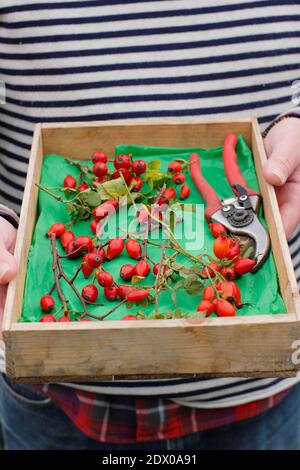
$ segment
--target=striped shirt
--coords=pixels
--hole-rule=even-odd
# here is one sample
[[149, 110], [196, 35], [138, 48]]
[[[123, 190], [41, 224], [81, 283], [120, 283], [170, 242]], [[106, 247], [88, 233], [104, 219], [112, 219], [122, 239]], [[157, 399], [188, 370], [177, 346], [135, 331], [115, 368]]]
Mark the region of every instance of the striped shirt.
[[[6, 103], [0, 106], [0, 201], [18, 211], [21, 204], [33, 127], [36, 122], [77, 121], [197, 116], [218, 117], [257, 116], [263, 128], [277, 115], [293, 106], [291, 99], [293, 82], [299, 78], [300, 64], [300, 1], [260, 0], [256, 1], [218, 0], [207, 2], [196, 0], [139, 1], [99, 0], [64, 1], [32, 0], [1, 0], [0, 13], [0, 79], [6, 83]], [[297, 379], [182, 378], [159, 380], [102, 382], [98, 384], [69, 384], [74, 388], [97, 394], [133, 396], [159, 396], [190, 407], [209, 408], [228, 407], [268, 397], [293, 385]], [[300, 233], [295, 233], [290, 242], [297, 277], [300, 282]]]

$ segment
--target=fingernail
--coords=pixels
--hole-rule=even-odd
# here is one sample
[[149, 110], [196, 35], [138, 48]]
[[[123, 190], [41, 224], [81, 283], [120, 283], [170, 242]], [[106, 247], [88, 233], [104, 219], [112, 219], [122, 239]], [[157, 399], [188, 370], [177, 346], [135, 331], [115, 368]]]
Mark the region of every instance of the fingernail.
[[0, 281], [4, 279], [5, 279], [5, 277], [11, 269], [10, 264], [9, 266], [6, 262], [2, 263], [4, 262], [0, 263]]
[[286, 182], [287, 178], [287, 176], [285, 172], [279, 167], [273, 167], [271, 170], [274, 175], [279, 178], [281, 184], [284, 184]]
[[288, 176], [284, 170], [280, 165], [276, 165], [272, 160], [268, 160], [265, 167], [267, 180], [272, 184], [275, 185], [279, 185], [277, 186], [283, 185], [286, 181]]

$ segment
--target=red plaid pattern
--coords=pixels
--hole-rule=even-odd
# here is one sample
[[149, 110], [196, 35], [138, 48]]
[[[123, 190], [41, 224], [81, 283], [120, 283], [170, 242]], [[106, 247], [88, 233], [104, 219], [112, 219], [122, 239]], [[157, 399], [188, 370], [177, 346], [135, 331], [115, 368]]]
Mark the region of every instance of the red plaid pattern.
[[99, 442], [118, 443], [128, 443], [154, 441], [177, 438], [193, 433], [218, 427], [238, 421], [251, 418], [277, 405], [289, 392], [288, 390], [266, 399], [243, 405], [233, 407], [217, 409], [199, 409], [182, 406], [167, 399], [151, 398], [122, 397], [106, 395], [100, 395], [57, 385], [43, 385], [41, 390], [50, 397], [56, 405], [60, 407], [72, 421], [85, 435]]

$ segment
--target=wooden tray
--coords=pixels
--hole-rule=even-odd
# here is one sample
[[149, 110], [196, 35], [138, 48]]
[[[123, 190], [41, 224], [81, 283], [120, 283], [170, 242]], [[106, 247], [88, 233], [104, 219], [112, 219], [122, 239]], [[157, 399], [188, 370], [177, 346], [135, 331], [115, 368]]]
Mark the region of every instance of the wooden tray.
[[[195, 374], [223, 376], [255, 376], [260, 377], [293, 376], [300, 367], [292, 358], [300, 335], [300, 297], [273, 187], [266, 183], [262, 174], [262, 167], [266, 158], [257, 120], [248, 118], [232, 121], [227, 120], [209, 121], [200, 119], [183, 121], [109, 122], [38, 124], [35, 130], [15, 252], [19, 265], [19, 273], [16, 279], [9, 285], [3, 323], [3, 333], [6, 346], [7, 373], [12, 379], [22, 382], [80, 381], [132, 377], [157, 377]], [[132, 322], [116, 321], [72, 323], [17, 323], [21, 314], [28, 253], [36, 219], [38, 189], [35, 184], [39, 181], [43, 155], [54, 153], [82, 159], [87, 158], [100, 144], [108, 154], [113, 153], [115, 146], [120, 143], [152, 146], [187, 147], [211, 147], [222, 145], [225, 136], [231, 131], [242, 134], [252, 148], [274, 255], [279, 278], [281, 293], [289, 313], [274, 315], [260, 315], [248, 317], [158, 320]]]

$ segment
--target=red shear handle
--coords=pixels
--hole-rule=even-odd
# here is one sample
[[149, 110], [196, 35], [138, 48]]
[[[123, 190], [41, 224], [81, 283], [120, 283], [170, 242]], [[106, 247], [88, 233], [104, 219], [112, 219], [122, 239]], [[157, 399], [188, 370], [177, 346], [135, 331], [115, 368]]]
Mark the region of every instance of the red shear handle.
[[237, 138], [234, 133], [230, 133], [230, 134], [226, 136], [223, 146], [223, 161], [225, 173], [228, 181], [234, 193], [236, 194], [236, 191], [233, 186], [238, 184], [244, 187], [247, 191], [248, 195], [258, 195], [258, 192], [249, 188], [246, 182], [241, 173], [240, 169], [238, 165], [238, 161], [237, 156], [235, 150], [237, 142]]
[[206, 202], [205, 217], [208, 222], [210, 222], [212, 215], [222, 208], [221, 203], [218, 196], [214, 190], [205, 179], [203, 175], [201, 170], [199, 157], [197, 153], [192, 153], [189, 158], [190, 166], [190, 171], [192, 179], [196, 187], [205, 201]]

